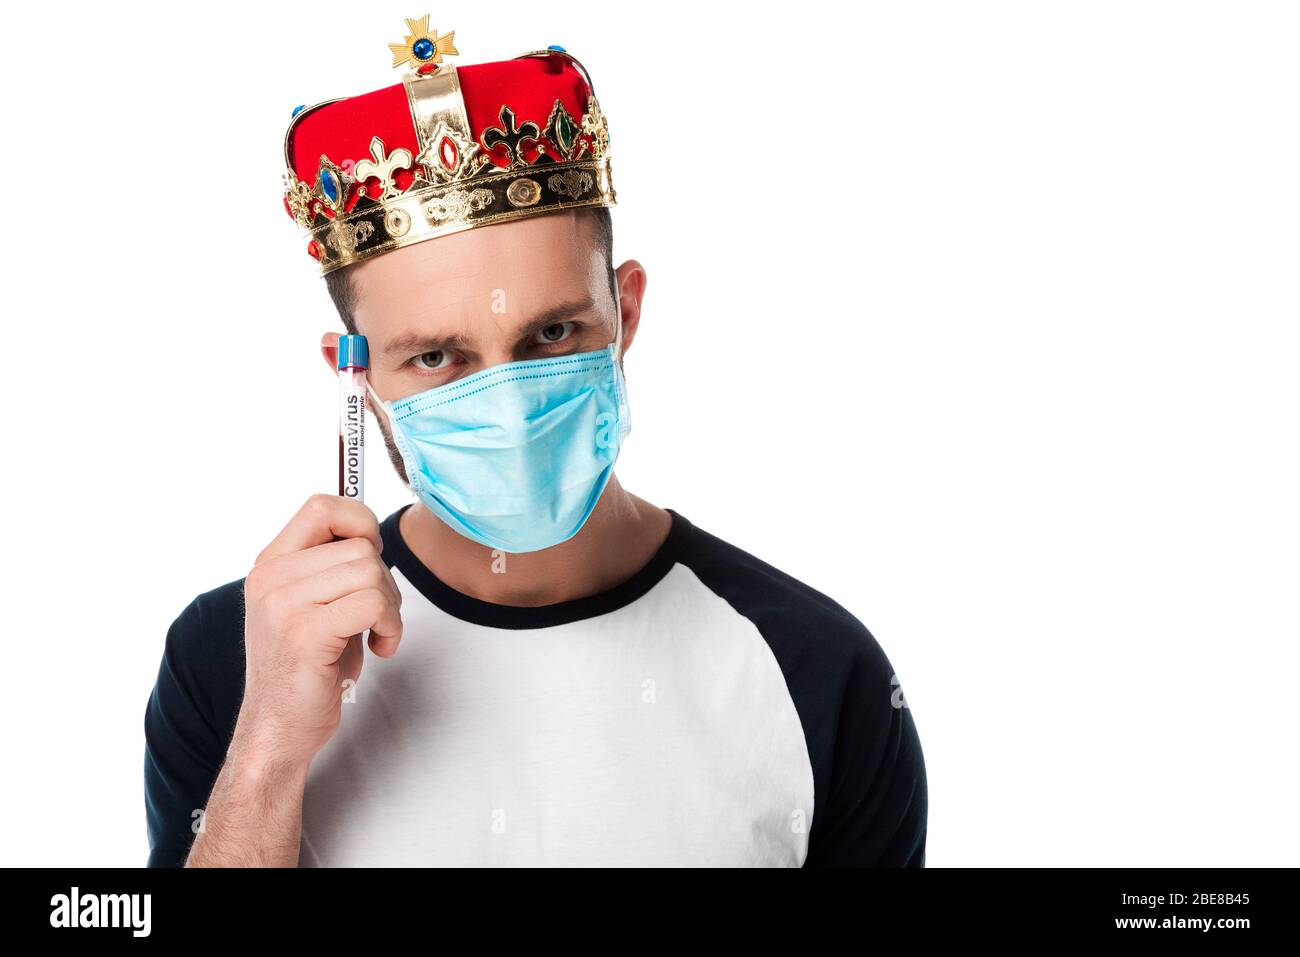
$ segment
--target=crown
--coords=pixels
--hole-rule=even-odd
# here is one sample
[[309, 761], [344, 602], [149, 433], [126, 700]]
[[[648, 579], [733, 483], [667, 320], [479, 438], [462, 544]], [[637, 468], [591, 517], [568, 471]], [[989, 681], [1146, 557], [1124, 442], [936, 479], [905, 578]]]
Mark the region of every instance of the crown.
[[614, 205], [607, 126], [586, 69], [560, 46], [528, 52], [510, 60], [458, 67], [442, 58], [456, 54], [453, 31], [441, 36], [429, 29], [427, 17], [406, 21], [408, 32], [402, 43], [389, 43], [394, 67], [411, 66], [401, 83], [358, 96], [339, 98], [295, 108], [285, 138], [284, 208], [310, 235], [307, 252], [319, 262], [321, 274], [421, 241], [472, 228], [570, 208]]

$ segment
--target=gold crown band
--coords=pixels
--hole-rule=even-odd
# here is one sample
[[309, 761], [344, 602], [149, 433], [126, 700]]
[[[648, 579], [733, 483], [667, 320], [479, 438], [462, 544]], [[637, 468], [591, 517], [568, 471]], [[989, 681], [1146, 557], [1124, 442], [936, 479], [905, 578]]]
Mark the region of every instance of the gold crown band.
[[472, 228], [565, 209], [615, 205], [608, 155], [599, 159], [567, 163], [545, 163], [493, 173], [482, 173], [443, 185], [415, 188], [383, 202], [362, 194], [353, 210], [310, 230], [320, 252], [321, 275], [368, 258], [427, 239]]

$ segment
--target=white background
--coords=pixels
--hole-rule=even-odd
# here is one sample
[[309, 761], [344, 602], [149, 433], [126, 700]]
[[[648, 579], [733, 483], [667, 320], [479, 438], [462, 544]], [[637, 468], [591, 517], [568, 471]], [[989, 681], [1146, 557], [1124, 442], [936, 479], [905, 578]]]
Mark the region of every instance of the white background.
[[[650, 274], [642, 328], [626, 363], [635, 426], [619, 470], [626, 486], [834, 596], [873, 630], [901, 677], [923, 742], [930, 784], [929, 865], [1297, 865], [1297, 551], [1300, 174], [1298, 19], [1289, 3], [915, 2], [886, 4], [463, 4], [431, 10], [433, 27], [455, 31], [462, 63], [487, 62], [559, 42], [588, 66], [611, 126], [617, 258], [638, 258]], [[6, 433], [4, 783], [0, 793], [0, 864], [141, 865], [147, 856], [142, 788], [143, 714], [169, 623], [196, 594], [240, 577], [308, 494], [335, 491], [335, 382], [316, 351], [321, 332], [340, 327], [304, 241], [281, 207], [282, 137], [293, 106], [399, 83], [386, 46], [423, 7], [317, 1], [310, 5], [82, 4], [7, 9], [0, 71], [5, 101], [4, 349], [11, 392]], [[381, 453], [370, 467], [368, 500], [381, 518], [410, 499]]]

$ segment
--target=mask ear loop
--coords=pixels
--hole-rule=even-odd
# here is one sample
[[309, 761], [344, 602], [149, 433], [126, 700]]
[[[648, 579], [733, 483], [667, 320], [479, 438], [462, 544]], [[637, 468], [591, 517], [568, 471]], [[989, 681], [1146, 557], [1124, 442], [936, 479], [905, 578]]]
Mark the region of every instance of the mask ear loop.
[[406, 472], [406, 485], [413, 494], [417, 494], [412, 482], [410, 471], [410, 466], [406, 464], [409, 460], [406, 453], [406, 444], [401, 432], [394, 427], [394, 421], [390, 411], [374, 390], [370, 383], [367, 375], [365, 385], [370, 400], [369, 405], [377, 417], [381, 414], [388, 427], [389, 433], [398, 450], [403, 461]]
[[368, 375], [367, 374], [365, 385], [367, 392], [371, 399], [371, 405], [372, 409], [382, 413], [391, 434], [394, 434], [392, 419], [382, 400], [377, 395], [370, 384]]
[[617, 391], [619, 430], [620, 439], [628, 434], [631, 428], [630, 413], [626, 392], [626, 386], [621, 368], [623, 353], [623, 324], [621, 308], [621, 299], [616, 298], [616, 324], [615, 337], [611, 347], [613, 354], [614, 374]]
[[621, 299], [616, 298], [616, 327], [614, 343], [614, 357], [616, 362], [621, 361], [622, 357], [623, 324], [621, 312]]

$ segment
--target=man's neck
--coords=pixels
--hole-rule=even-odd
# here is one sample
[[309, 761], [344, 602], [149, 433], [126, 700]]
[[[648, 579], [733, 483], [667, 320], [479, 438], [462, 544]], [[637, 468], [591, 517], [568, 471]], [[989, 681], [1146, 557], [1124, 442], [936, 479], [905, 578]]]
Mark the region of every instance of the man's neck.
[[441, 581], [466, 595], [497, 604], [533, 607], [589, 596], [614, 588], [644, 567], [666, 539], [672, 522], [668, 512], [625, 491], [613, 475], [583, 528], [568, 541], [538, 552], [505, 555], [458, 535], [426, 508], [418, 504], [406, 510], [399, 523], [401, 534], [413, 554]]

